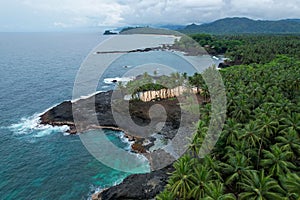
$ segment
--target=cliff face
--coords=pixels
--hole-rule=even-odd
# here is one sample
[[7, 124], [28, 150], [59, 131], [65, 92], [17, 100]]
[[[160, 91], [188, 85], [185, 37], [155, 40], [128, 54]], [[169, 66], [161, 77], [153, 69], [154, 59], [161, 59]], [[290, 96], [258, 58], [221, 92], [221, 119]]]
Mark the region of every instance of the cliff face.
[[152, 100], [159, 99], [166, 99], [171, 98], [178, 97], [182, 95], [186, 92], [187, 93], [191, 93], [195, 94], [199, 92], [198, 88], [192, 88], [190, 89], [184, 86], [180, 86], [170, 89], [163, 89], [155, 91], [150, 91], [140, 92], [137, 96], [141, 101], [148, 102]]

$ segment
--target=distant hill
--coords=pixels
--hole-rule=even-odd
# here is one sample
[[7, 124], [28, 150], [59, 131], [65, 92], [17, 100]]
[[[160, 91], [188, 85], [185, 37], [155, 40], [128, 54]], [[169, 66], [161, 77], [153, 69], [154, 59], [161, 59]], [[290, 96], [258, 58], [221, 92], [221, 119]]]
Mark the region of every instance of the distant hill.
[[175, 31], [167, 29], [160, 29], [148, 27], [126, 27], [128, 28], [124, 28], [118, 33], [123, 34], [151, 34], [168, 35], [178, 35], [179, 33]]
[[185, 25], [159, 25], [158, 28], [162, 28], [166, 29], [175, 30], [182, 29], [186, 27]]
[[233, 18], [226, 18], [222, 19], [209, 23], [199, 25], [193, 24], [189, 25], [179, 31], [186, 33], [201, 33], [222, 34], [257, 33], [278, 33], [282, 34], [293, 33], [300, 33], [300, 19], [288, 19], [275, 21], [259, 20], [254, 20], [246, 18], [240, 18], [237, 17]]

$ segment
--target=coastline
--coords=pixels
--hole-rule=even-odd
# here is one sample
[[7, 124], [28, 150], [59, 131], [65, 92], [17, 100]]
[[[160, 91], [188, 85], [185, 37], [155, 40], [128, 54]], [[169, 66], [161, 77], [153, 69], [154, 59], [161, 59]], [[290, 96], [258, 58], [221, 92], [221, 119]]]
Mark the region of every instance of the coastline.
[[[170, 152], [159, 152], [153, 155], [150, 150], [158, 139], [150, 135], [147, 137], [137, 137], [144, 129], [131, 127], [127, 120], [121, 122], [121, 124], [117, 124], [114, 118], [111, 104], [112, 90], [104, 92], [96, 92], [91, 95], [86, 95], [93, 91], [84, 91], [87, 93], [73, 95], [74, 101], [65, 101], [60, 104], [55, 106], [40, 116], [41, 124], [49, 124], [55, 126], [59, 126], [68, 125], [70, 128], [68, 133], [73, 134], [81, 133], [93, 129], [110, 129], [124, 132], [124, 136], [131, 142], [131, 150], [136, 153], [141, 154], [147, 158], [151, 166], [154, 166], [149, 173], [143, 174], [133, 174], [124, 179], [122, 183], [104, 190], [94, 195], [93, 199], [153, 199], [158, 193], [162, 191], [167, 182], [168, 173], [174, 169], [169, 165], [166, 167], [158, 168], [159, 162], [174, 163], [173, 156]], [[120, 96], [116, 112], [122, 117], [126, 111], [126, 105], [130, 105], [129, 109], [131, 120], [141, 127], [146, 126], [151, 122], [149, 111], [152, 106], [158, 104], [164, 107], [167, 112], [167, 120], [162, 116], [156, 116], [155, 120], [159, 122], [165, 123], [160, 132], [153, 132], [153, 134], [160, 134], [164, 140], [172, 140], [179, 130], [182, 113], [179, 102], [176, 98], [145, 102], [141, 101], [131, 101], [125, 100], [121, 94], [116, 94]], [[169, 35], [154, 35], [124, 35], [115, 37], [114, 44], [122, 43], [124, 45], [119, 49], [111, 48], [111, 43], [103, 43], [93, 51], [90, 55], [94, 62], [101, 64], [94, 67], [91, 71], [96, 70], [103, 67], [100, 62], [106, 59], [106, 54], [117, 56], [126, 53], [157, 51], [175, 51], [182, 52], [183, 55], [191, 55], [191, 53], [182, 51], [183, 49], [172, 47], [177, 37]], [[134, 37], [137, 42], [131, 44], [128, 37]], [[89, 120], [90, 116], [96, 116], [96, 120]], [[202, 103], [204, 99], [198, 98], [198, 102]], [[74, 119], [74, 115], [79, 116], [81, 119]], [[84, 116], [79, 115], [84, 108]]]
[[[93, 129], [108, 129], [122, 131], [131, 143], [131, 150], [136, 153], [141, 154], [147, 158], [151, 163], [151, 155], [150, 148], [155, 145], [156, 138], [151, 136], [147, 138], [137, 137], [134, 131], [140, 131], [138, 130], [133, 130], [126, 126], [126, 121], [121, 128], [117, 125], [113, 118], [110, 101], [113, 91], [107, 91], [94, 94], [88, 98], [80, 99], [75, 102], [67, 101], [63, 102], [40, 115], [41, 124], [48, 124], [58, 126], [68, 125], [70, 127], [69, 134], [75, 134]], [[131, 107], [130, 112], [132, 119], [140, 125], [147, 125], [150, 119], [148, 115], [149, 108], [155, 104], [161, 104], [168, 112], [168, 117], [165, 126], [159, 134], [167, 139], [172, 139], [177, 133], [181, 117], [181, 110], [177, 99], [166, 99], [153, 102], [134, 101], [130, 103]], [[105, 194], [115, 193], [116, 191], [120, 191], [120, 188], [128, 188], [137, 187], [137, 185], [131, 183], [134, 178], [139, 182], [140, 186], [142, 181], [149, 182], [151, 179], [160, 180], [149, 192], [149, 196], [147, 198], [156, 194], [161, 191], [166, 182], [165, 182], [167, 174], [162, 173], [167, 169], [164, 168], [152, 171], [146, 174], [136, 174], [126, 177], [132, 181], [124, 181], [118, 185], [112, 187], [105, 190]], [[72, 112], [72, 104], [85, 105], [81, 108], [84, 109], [92, 105], [96, 107], [96, 113], [98, 117], [98, 124], [90, 124], [87, 126], [84, 125], [80, 127], [80, 131], [76, 129]], [[103, 191], [97, 194], [99, 200]], [[121, 114], [125, 111], [121, 109], [117, 111]], [[123, 103], [127, 103], [130, 101], [123, 100]], [[142, 187], [144, 188], [148, 188], [147, 184]], [[120, 103], [120, 108], [123, 108], [122, 103]], [[170, 159], [166, 155], [165, 160]], [[157, 119], [163, 121], [166, 119]], [[119, 193], [124, 195], [124, 192]], [[199, 102], [203, 100], [198, 99]], [[170, 165], [166, 168], [169, 169]]]

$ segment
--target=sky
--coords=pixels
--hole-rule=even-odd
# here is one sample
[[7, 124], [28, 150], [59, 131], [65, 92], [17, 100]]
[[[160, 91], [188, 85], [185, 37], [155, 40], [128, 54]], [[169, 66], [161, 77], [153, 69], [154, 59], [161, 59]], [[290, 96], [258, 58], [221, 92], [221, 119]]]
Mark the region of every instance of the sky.
[[272, 20], [290, 18], [300, 18], [300, 0], [0, 0], [0, 31], [41, 31], [64, 30], [110, 28], [127, 26], [132, 25], [148, 25], [177, 24], [186, 25], [192, 23], [200, 24], [214, 21], [214, 20], [227, 17], [246, 17], [254, 19]]

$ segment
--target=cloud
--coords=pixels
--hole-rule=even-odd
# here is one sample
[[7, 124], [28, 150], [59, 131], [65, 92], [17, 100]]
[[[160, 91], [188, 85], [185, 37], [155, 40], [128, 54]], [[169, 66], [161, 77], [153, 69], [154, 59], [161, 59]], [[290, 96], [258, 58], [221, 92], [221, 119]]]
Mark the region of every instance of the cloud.
[[40, 11], [40, 12], [51, 13], [55, 16], [59, 16], [61, 19], [69, 24], [73, 23], [73, 26], [79, 26], [81, 21], [81, 25], [85, 25], [89, 22], [91, 26], [96, 25], [108, 26], [109, 25], [116, 25], [120, 24], [123, 20], [121, 14], [124, 9], [128, 9], [126, 5], [122, 5], [116, 2], [103, 0], [102, 1], [96, 0], [34, 0], [24, 0], [22, 3], [28, 7]]
[[60, 22], [55, 22], [52, 24], [56, 27], [62, 28], [66, 28], [70, 27], [70, 25]]
[[[11, 17], [9, 14], [4, 14], [14, 10], [27, 16], [23, 17], [33, 25], [36, 21], [36, 26], [41, 25], [38, 23], [49, 23], [49, 26], [64, 28], [75, 27], [106, 26], [147, 25], [145, 24], [186, 24], [194, 22], [199, 23], [209, 22], [224, 17], [243, 16], [258, 19], [300, 18], [300, 4], [299, 0], [203, 0], [107, 0], [11, 0], [9, 4], [5, 4], [5, 9], [0, 4], [0, 18]], [[0, 28], [2, 22], [0, 20]]]

